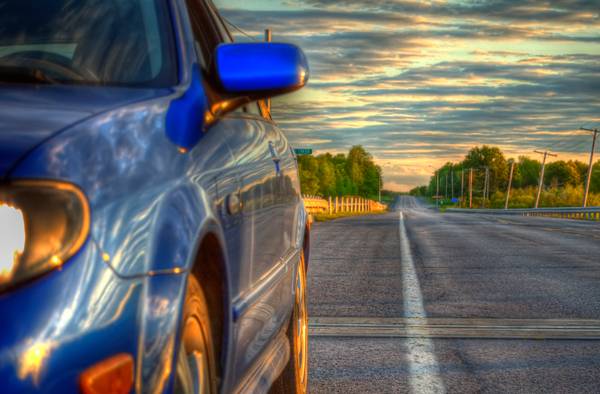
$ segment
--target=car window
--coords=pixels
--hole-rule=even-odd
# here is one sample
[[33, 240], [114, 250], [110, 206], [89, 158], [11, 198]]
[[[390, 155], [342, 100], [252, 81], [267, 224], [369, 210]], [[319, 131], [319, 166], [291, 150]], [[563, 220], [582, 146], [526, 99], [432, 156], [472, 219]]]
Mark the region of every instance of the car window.
[[108, 85], [136, 85], [169, 86], [177, 83], [177, 74], [173, 40], [166, 0], [73, 0], [66, 2], [47, 0], [21, 2], [0, 0], [0, 80], [7, 82], [36, 83], [82, 83]]

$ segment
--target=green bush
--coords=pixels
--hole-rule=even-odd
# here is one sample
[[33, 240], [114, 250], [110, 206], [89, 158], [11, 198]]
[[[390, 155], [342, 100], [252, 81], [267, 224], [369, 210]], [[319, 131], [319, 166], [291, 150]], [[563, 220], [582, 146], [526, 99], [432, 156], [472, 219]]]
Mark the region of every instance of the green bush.
[[[515, 162], [509, 208], [534, 208], [537, 191], [537, 187], [542, 163], [537, 160], [522, 155], [516, 159], [507, 160], [499, 147], [485, 146], [471, 148], [462, 162], [454, 163], [448, 162], [434, 172], [430, 179], [429, 184], [411, 190], [411, 194], [432, 196], [436, 194], [439, 181], [439, 194], [445, 194], [447, 179], [453, 180], [454, 188], [448, 195], [460, 195], [461, 183], [464, 174], [464, 191], [466, 196], [469, 173], [472, 168], [473, 180], [473, 208], [504, 208], [510, 165], [511, 161]], [[544, 181], [544, 188], [540, 197], [539, 207], [577, 207], [582, 205], [584, 184], [587, 174], [588, 164], [575, 160], [546, 162]], [[593, 165], [588, 206], [600, 206], [600, 160]], [[489, 178], [490, 200], [482, 204], [482, 198], [485, 180], [486, 168]], [[468, 207], [468, 199], [463, 206]]]
[[361, 145], [351, 147], [348, 155], [338, 154], [334, 156], [329, 153], [325, 153], [317, 156], [307, 155], [298, 156], [300, 179], [302, 193], [308, 195], [335, 196], [358, 195], [367, 198], [378, 199], [379, 188], [382, 183], [382, 169], [374, 163], [372, 156]]
[[[539, 207], [577, 207], [582, 205], [583, 195], [583, 185], [577, 186], [568, 185], [561, 187], [547, 188], [541, 192]], [[509, 201], [509, 208], [530, 208], [534, 207], [537, 193], [537, 188], [532, 186], [520, 189], [513, 189]], [[491, 197], [491, 208], [504, 208], [506, 194], [503, 192], [496, 192]], [[590, 193], [588, 197], [588, 206], [600, 206], [600, 193]]]

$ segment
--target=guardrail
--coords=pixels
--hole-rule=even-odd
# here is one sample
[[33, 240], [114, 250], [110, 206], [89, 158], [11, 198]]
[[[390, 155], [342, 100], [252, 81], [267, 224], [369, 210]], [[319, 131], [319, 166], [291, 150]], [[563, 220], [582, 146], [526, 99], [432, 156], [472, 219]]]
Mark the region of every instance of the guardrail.
[[479, 209], [449, 208], [445, 212], [466, 213], [495, 214], [502, 215], [536, 216], [553, 217], [560, 218], [586, 220], [592, 220], [596, 221], [600, 220], [600, 207], [583, 208], [571, 207], [565, 207], [563, 208], [512, 209]]
[[326, 213], [330, 214], [341, 213], [358, 213], [379, 212], [387, 210], [387, 206], [376, 201], [354, 196], [332, 197], [324, 198], [316, 196], [303, 196], [304, 203], [306, 211], [311, 214], [316, 213]]

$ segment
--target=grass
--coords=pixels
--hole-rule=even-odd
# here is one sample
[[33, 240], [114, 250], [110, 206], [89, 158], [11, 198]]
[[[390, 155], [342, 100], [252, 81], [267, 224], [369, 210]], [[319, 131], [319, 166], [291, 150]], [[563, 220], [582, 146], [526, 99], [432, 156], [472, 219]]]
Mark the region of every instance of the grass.
[[386, 213], [388, 211], [383, 211], [379, 212], [349, 212], [329, 214], [311, 214], [315, 222], [324, 222], [341, 218], [350, 217], [369, 215], [377, 215]]

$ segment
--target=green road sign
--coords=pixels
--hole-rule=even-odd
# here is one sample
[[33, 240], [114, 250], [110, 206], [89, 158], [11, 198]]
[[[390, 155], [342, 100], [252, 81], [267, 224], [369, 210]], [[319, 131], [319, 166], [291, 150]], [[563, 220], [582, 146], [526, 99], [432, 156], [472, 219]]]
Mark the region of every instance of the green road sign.
[[295, 154], [298, 155], [311, 155], [312, 153], [312, 149], [308, 148], [297, 148], [299, 149], [294, 149]]

